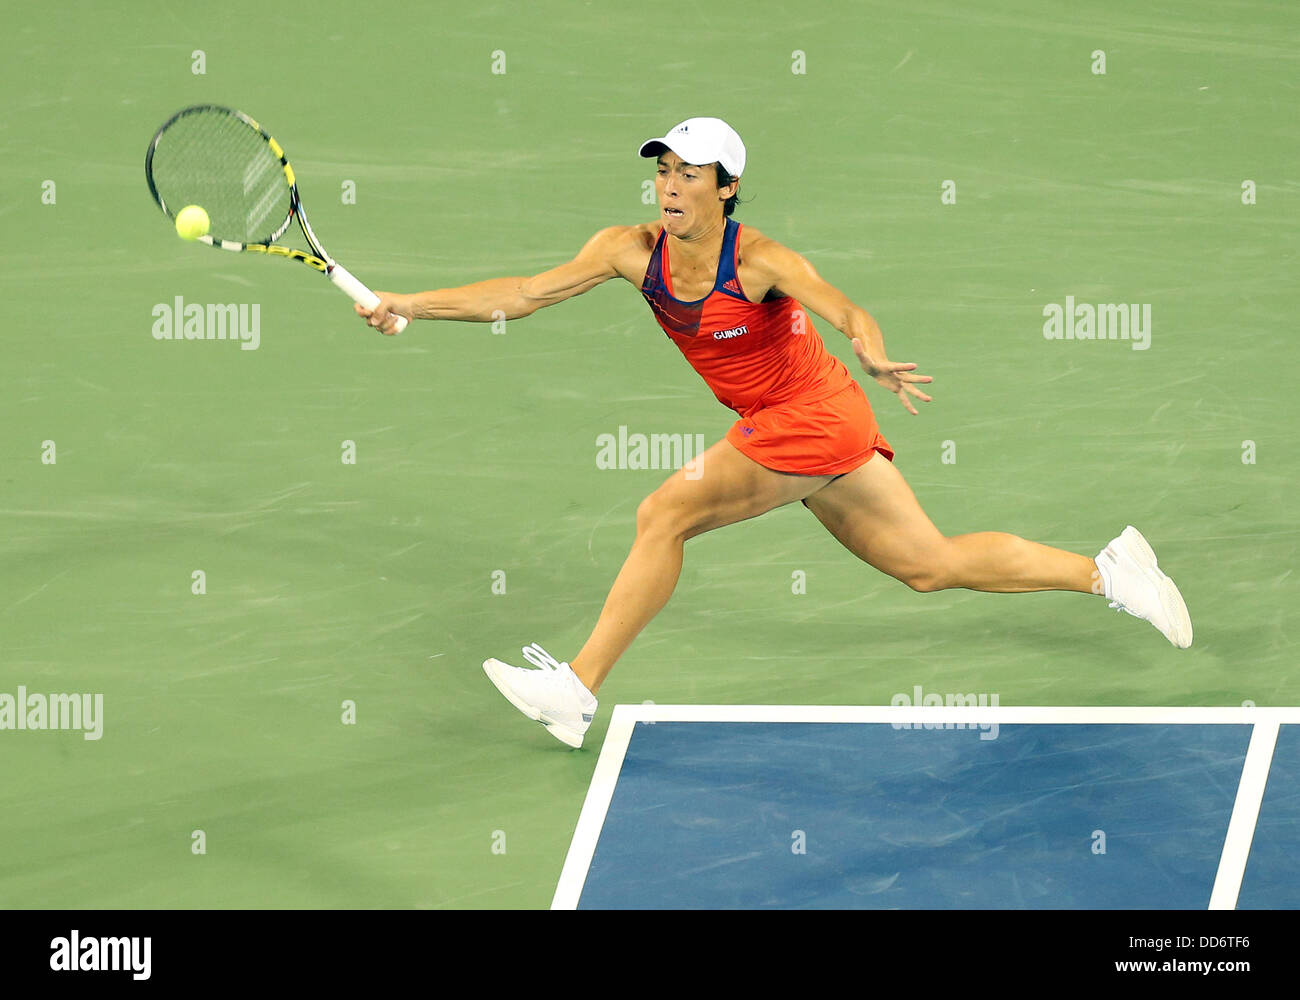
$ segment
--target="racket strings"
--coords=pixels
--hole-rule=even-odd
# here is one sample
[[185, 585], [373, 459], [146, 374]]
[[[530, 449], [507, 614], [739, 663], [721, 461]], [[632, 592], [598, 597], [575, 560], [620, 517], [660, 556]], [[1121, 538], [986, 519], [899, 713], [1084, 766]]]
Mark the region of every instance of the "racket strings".
[[249, 243], [268, 242], [281, 236], [290, 219], [291, 194], [280, 157], [273, 152], [265, 137], [236, 116], [217, 110], [206, 110], [178, 117], [158, 138], [151, 161], [152, 180], [164, 207], [172, 216], [188, 205], [199, 205], [208, 213], [212, 238]]

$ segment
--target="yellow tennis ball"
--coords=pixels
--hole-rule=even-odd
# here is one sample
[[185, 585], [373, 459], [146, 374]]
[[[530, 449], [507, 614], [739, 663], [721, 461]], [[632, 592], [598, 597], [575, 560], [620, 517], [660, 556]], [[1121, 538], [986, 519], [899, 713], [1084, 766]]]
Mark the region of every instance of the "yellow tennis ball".
[[189, 205], [182, 209], [176, 217], [176, 229], [181, 238], [192, 241], [209, 233], [210, 221], [208, 214], [202, 207], [195, 205]]

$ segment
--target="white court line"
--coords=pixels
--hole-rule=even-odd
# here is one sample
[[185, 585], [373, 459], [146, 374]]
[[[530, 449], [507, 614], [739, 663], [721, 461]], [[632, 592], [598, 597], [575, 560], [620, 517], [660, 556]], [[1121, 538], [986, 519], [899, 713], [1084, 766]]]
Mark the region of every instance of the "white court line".
[[576, 909], [618, 779], [635, 724], [626, 710], [629, 706], [616, 705], [614, 711], [553, 899], [550, 909]]
[[1052, 706], [854, 706], [678, 705], [637, 704], [616, 706], [616, 712], [625, 710], [634, 721], [659, 722], [893, 723], [898, 722], [1036, 724], [1250, 724], [1265, 722], [1300, 724], [1300, 707], [1268, 708], [1215, 707], [1105, 706], [1062, 707]]
[[256, 238], [259, 234], [257, 230], [275, 205], [277, 199], [285, 188], [281, 181], [277, 179], [247, 213], [246, 222], [246, 228], [250, 238]]
[[1259, 723], [1253, 729], [1208, 909], [1235, 909], [1265, 789], [1279, 730], [1279, 723]]
[[278, 161], [263, 148], [249, 163], [243, 174], [243, 192], [247, 195], [271, 166], [278, 166]]
[[1058, 706], [862, 706], [666, 705], [646, 703], [616, 705], [552, 903], [552, 909], [576, 909], [579, 901], [636, 722], [887, 723], [898, 725], [950, 725], [971, 728], [984, 724], [1128, 724], [1253, 725], [1252, 734], [1210, 906], [1231, 896], [1227, 908], [1234, 907], [1250, 846], [1277, 733], [1281, 724], [1300, 724], [1300, 707], [1268, 708], [1252, 707]]

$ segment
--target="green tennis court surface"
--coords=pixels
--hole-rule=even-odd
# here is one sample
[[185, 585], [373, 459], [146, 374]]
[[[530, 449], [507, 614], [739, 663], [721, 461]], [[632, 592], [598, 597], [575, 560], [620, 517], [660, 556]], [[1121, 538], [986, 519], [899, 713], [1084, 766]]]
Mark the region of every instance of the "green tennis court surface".
[[[1297, 251], [1296, 12], [1290, 5], [1189, 3], [1161, 10], [1099, 2], [1051, 12], [1029, 3], [832, 4], [791, 13], [788, 5], [480, 5], [469, 11], [377, 2], [364, 15], [330, 0], [301, 21], [271, 4], [158, 5], [147, 18], [61, 2], [11, 18], [0, 75], [7, 103], [0, 125], [6, 353], [0, 368], [0, 694], [102, 694], [101, 734], [0, 729], [0, 906], [115, 908], [341, 907], [544, 908], [550, 905], [614, 704], [888, 705], [901, 692], [996, 694], [1002, 706], [1295, 706], [1300, 693], [1291, 611], [1296, 605], [1294, 278]], [[943, 532], [1002, 530], [1091, 555], [1130, 523], [1142, 529], [1192, 609], [1196, 644], [1178, 652], [1149, 627], [1078, 595], [918, 594], [856, 561], [799, 505], [691, 541], [676, 595], [611, 674], [583, 751], [571, 753], [504, 703], [479, 666], [536, 640], [565, 660], [577, 654], [632, 540], [635, 508], [669, 470], [601, 467], [601, 435], [719, 439], [732, 422], [624, 282], [508, 325], [417, 324], [396, 340], [370, 334], [335, 288], [299, 265], [182, 244], [146, 193], [142, 158], [153, 130], [182, 105], [212, 101], [252, 113], [283, 143], [324, 246], [371, 287], [407, 291], [543, 270], [570, 258], [598, 228], [652, 218], [638, 143], [695, 114], [730, 120], [750, 150], [737, 217], [798, 251], [881, 323], [890, 355], [934, 376], [934, 401], [913, 418], [861, 373], [844, 338], [818, 319], [825, 343], [858, 374], [917, 497]], [[234, 305], [257, 349], [229, 340], [157, 340], [157, 323], [191, 305]], [[1113, 321], [1130, 305], [1128, 339], [1048, 339], [1043, 327], [1067, 302]]]

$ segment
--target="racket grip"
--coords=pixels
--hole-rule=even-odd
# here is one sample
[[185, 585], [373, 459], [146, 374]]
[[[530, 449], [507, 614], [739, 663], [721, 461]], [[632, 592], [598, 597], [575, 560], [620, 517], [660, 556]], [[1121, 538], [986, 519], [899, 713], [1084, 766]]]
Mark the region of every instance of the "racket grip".
[[[378, 296], [343, 267], [335, 263], [329, 270], [329, 277], [332, 283], [346, 294], [355, 302], [367, 308], [373, 308], [379, 304]], [[407, 324], [406, 318], [399, 315], [396, 318], [396, 328], [395, 332], [400, 334], [405, 328]]]

